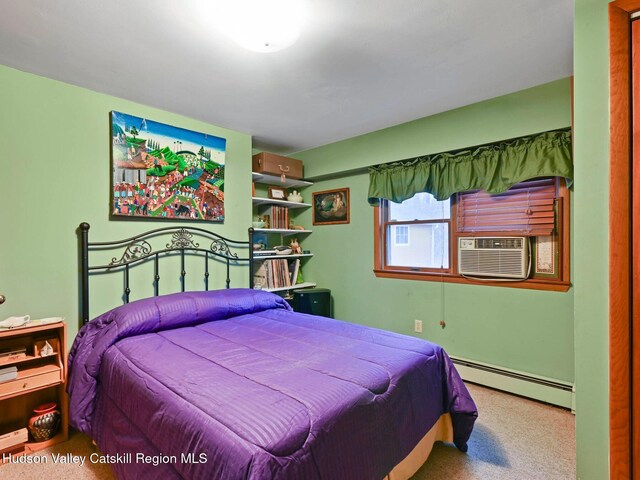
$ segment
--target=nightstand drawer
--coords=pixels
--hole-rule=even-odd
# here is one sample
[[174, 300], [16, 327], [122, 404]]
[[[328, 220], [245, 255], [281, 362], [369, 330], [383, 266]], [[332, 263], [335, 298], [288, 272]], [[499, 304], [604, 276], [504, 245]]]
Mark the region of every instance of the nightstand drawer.
[[14, 380], [8, 381], [0, 384], [0, 398], [20, 393], [55, 384], [61, 382], [61, 370], [59, 367], [51, 365], [47, 370], [40, 373], [28, 372], [19, 372], [18, 377]]

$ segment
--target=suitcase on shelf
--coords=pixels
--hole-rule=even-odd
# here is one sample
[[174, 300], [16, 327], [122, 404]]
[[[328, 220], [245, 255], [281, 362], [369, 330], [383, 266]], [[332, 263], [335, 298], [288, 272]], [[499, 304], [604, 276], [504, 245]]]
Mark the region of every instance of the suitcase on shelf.
[[301, 179], [303, 176], [303, 165], [302, 161], [266, 152], [262, 152], [252, 156], [252, 168], [253, 172], [279, 176], [283, 174], [292, 179]]

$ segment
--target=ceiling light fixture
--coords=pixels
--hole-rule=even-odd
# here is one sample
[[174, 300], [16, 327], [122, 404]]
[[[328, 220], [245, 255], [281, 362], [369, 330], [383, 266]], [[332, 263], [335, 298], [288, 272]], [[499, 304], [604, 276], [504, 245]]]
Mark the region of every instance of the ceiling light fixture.
[[252, 51], [268, 53], [284, 49], [292, 45], [299, 38], [306, 16], [306, 6], [304, 0], [232, 0], [222, 7], [223, 11], [222, 26], [227, 33], [237, 44]]

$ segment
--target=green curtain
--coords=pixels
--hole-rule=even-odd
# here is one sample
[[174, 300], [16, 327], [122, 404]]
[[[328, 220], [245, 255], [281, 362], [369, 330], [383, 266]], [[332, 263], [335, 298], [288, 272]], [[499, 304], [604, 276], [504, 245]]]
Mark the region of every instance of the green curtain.
[[573, 177], [571, 134], [570, 129], [562, 129], [483, 146], [474, 149], [425, 156], [406, 161], [380, 165], [369, 168], [370, 181], [368, 198], [369, 204], [378, 205], [380, 199], [402, 202], [420, 192], [430, 192], [437, 200], [445, 200], [455, 193], [472, 190], [484, 190], [492, 194], [502, 193], [515, 184], [535, 177], [556, 176], [566, 177], [569, 186]]

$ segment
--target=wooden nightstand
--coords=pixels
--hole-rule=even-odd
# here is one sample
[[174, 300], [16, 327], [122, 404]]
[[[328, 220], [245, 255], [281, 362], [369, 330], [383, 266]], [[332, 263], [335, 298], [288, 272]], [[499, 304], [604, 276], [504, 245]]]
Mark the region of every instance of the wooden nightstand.
[[[17, 378], [0, 383], [0, 437], [6, 433], [28, 427], [29, 419], [34, 415], [33, 409], [43, 404], [52, 402], [56, 403], [61, 414], [60, 428], [54, 438], [36, 443], [30, 433], [28, 441], [5, 450], [0, 449], [0, 453], [27, 454], [46, 448], [68, 439], [68, 400], [66, 392], [67, 365], [66, 346], [66, 326], [64, 322], [0, 331], [0, 371], [7, 367], [17, 367]], [[53, 347], [53, 354], [46, 356], [39, 355], [46, 341]], [[9, 351], [18, 352], [11, 356], [5, 355]]]

